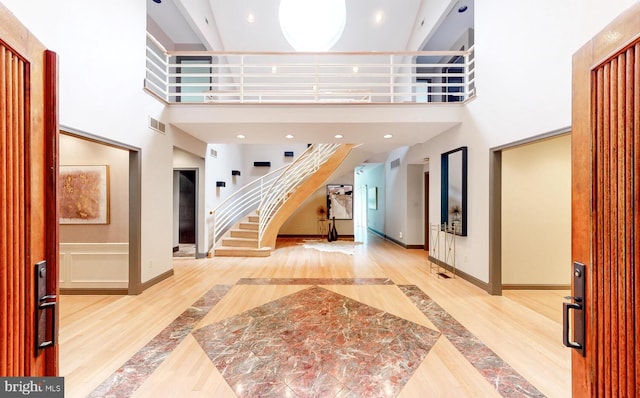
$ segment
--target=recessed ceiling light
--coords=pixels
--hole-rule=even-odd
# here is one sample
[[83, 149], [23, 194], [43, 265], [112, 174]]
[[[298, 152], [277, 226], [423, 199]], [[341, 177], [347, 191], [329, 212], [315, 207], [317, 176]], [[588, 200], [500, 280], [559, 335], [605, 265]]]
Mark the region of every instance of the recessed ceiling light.
[[375, 21], [378, 25], [379, 24], [383, 21], [384, 15], [381, 11], [377, 13], [376, 13], [375, 17]]
[[467, 12], [468, 6], [464, 5], [464, 6], [459, 7], [458, 12], [460, 13], [464, 13], [466, 10]]
[[250, 23], [253, 23], [255, 20], [255, 18], [253, 14], [251, 13], [249, 13], [247, 17], [247, 21]]
[[354, 73], [358, 73], [359, 71], [359, 67], [357, 66], [355, 66], [352, 68], [353, 72]]
[[273, 74], [277, 73], [277, 68], [276, 66], [272, 66], [271, 71]]
[[237, 137], [237, 138], [242, 139], [246, 138], [244, 137], [246, 136], [242, 134], [238, 134]]
[[290, 139], [294, 138], [294, 135], [290, 134], [287, 134], [285, 137], [285, 138]]
[[343, 138], [343, 135], [339, 134], [336, 134], [334, 137], [337, 139]]
[[383, 138], [388, 139], [393, 137], [393, 135], [391, 134], [385, 134], [383, 137]]

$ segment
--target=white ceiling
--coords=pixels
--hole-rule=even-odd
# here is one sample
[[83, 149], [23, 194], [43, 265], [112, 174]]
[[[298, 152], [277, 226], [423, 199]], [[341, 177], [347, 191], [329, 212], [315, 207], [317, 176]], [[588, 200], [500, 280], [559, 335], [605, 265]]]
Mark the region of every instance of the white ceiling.
[[[326, 123], [290, 121], [285, 123], [251, 123], [196, 121], [174, 116], [180, 112], [172, 112], [172, 123], [186, 132], [206, 142], [213, 143], [237, 142], [235, 137], [240, 132], [248, 133], [245, 143], [279, 143], [292, 142], [283, 138], [288, 132], [296, 135], [295, 142], [334, 142], [333, 136], [337, 130], [350, 137], [348, 142], [356, 143], [367, 142], [367, 148], [361, 148], [368, 154], [383, 152], [402, 146], [423, 142], [455, 125], [452, 120], [435, 122], [401, 123], [394, 127], [393, 123]], [[332, 51], [408, 51], [416, 49], [407, 47], [415, 26], [419, 28], [423, 17], [417, 20], [430, 0], [346, 0], [347, 10], [347, 21], [343, 35], [333, 48]], [[278, 10], [279, 0], [198, 0], [204, 3], [208, 2], [215, 20], [210, 25], [215, 27], [223, 47], [215, 50], [234, 51], [293, 51], [281, 32], [278, 20]], [[183, 17], [179, 8], [173, 3], [181, 0], [162, 0], [161, 4], [147, 0], [148, 15], [175, 44], [201, 44], [199, 37], [206, 37], [194, 33], [190, 26], [196, 24], [187, 22], [192, 16]], [[430, 41], [422, 48], [447, 50], [468, 28], [473, 26], [473, 0], [459, 0], [448, 7], [449, 13], [439, 17], [439, 30], [428, 36]], [[381, 135], [391, 132], [395, 135], [393, 140], [384, 140]], [[375, 17], [380, 11], [383, 15], [382, 22], [376, 25]], [[458, 7], [468, 6], [467, 12], [459, 13]], [[254, 23], [248, 21], [249, 13], [253, 15]], [[192, 17], [198, 19], [201, 15]]]
[[[430, 0], [346, 0], [347, 12], [347, 21], [343, 35], [333, 48], [332, 51], [412, 51], [418, 48], [410, 48], [408, 41], [414, 29], [419, 27], [422, 21], [420, 11], [427, 6]], [[280, 29], [278, 18], [279, 0], [198, 0], [208, 2], [215, 20], [209, 23], [215, 28], [224, 48], [214, 49], [221, 51], [293, 51], [291, 47], [286, 41]], [[200, 36], [195, 33], [187, 20], [201, 19], [200, 15], [184, 16], [174, 2], [181, 0], [163, 0], [159, 5], [152, 0], [147, 0], [147, 15], [177, 44], [201, 44]], [[448, 14], [440, 17], [440, 25], [422, 49], [437, 50], [447, 50], [452, 42], [460, 37], [466, 29], [473, 26], [474, 0], [459, 0], [450, 6]], [[376, 23], [375, 19], [379, 12], [383, 17], [381, 23]], [[464, 6], [468, 8], [466, 12], [459, 14], [458, 9]], [[253, 24], [248, 21], [249, 13], [255, 18]]]
[[[421, 0], [350, 0], [346, 0], [347, 19], [344, 31], [341, 37], [332, 49], [334, 51], [394, 51], [405, 50], [409, 36], [412, 31]], [[225, 1], [209, 0], [225, 51], [292, 51], [293, 49], [286, 41], [281, 31], [278, 18], [279, 0], [246, 0], [241, 2], [230, 0]], [[380, 12], [383, 16], [382, 23], [376, 23], [375, 15]], [[254, 23], [249, 23], [246, 19], [250, 13], [254, 16]]]

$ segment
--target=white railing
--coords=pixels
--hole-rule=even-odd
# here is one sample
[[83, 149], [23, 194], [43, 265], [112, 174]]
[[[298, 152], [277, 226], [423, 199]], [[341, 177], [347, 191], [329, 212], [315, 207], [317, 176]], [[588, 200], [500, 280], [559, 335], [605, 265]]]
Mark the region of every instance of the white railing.
[[209, 231], [209, 249], [213, 248], [228, 231], [232, 227], [239, 221], [251, 213], [256, 211], [262, 199], [272, 184], [278, 177], [289, 165], [285, 165], [249, 183], [238, 190], [228, 197], [213, 210], [207, 220]]
[[259, 218], [258, 239], [258, 246], [262, 248], [264, 233], [273, 217], [294, 191], [298, 187], [319, 169], [336, 151], [343, 144], [313, 144], [297, 158], [295, 162], [288, 166], [286, 170], [280, 174], [263, 197], [258, 209]]
[[194, 52], [168, 51], [154, 38], [148, 34], [147, 43], [147, 68], [145, 88], [168, 103], [406, 103], [433, 103], [464, 102], [475, 95], [474, 53], [472, 48], [466, 51], [372, 52], [278, 53], [247, 53], [200, 51]]

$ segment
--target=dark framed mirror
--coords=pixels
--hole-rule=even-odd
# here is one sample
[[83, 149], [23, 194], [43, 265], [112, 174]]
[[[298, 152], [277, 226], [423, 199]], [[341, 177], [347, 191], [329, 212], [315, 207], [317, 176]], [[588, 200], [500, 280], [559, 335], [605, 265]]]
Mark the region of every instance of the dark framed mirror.
[[441, 154], [441, 222], [442, 228], [457, 235], [463, 236], [467, 236], [467, 146], [458, 148]]

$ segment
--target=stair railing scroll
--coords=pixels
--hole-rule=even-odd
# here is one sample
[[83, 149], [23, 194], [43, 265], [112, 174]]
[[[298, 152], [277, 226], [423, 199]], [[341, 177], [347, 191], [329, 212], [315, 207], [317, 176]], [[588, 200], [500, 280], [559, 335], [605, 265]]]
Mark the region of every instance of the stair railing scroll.
[[212, 211], [207, 219], [209, 230], [209, 250], [214, 247], [237, 222], [257, 210], [264, 196], [273, 183], [286, 169], [289, 165], [285, 165], [249, 183], [238, 190], [224, 200]]

